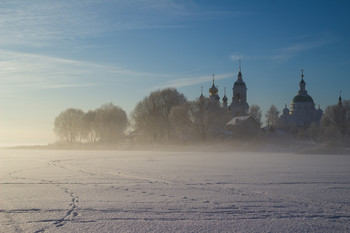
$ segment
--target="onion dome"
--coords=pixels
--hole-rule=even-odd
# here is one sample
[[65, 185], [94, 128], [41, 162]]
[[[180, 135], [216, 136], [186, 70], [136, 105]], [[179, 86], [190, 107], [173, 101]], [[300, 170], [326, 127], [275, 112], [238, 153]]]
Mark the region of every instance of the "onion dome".
[[209, 88], [209, 92], [211, 96], [215, 96], [218, 92], [218, 89], [215, 87], [214, 82], [211, 88]]
[[240, 62], [239, 65], [238, 79], [237, 80], [234, 84], [234, 87], [241, 87], [246, 88], [246, 85], [242, 78], [241, 67], [241, 61], [238, 62]]
[[293, 98], [292, 103], [301, 102], [310, 102], [314, 103], [313, 98], [309, 95], [297, 95]]
[[237, 80], [234, 84], [234, 87], [246, 87], [246, 85], [242, 78], [242, 74], [240, 70], [238, 74], [238, 78]]
[[305, 70], [301, 70], [302, 74], [301, 75], [301, 80], [299, 84], [300, 88], [299, 92], [298, 90], [298, 95], [297, 95], [293, 98], [292, 103], [301, 102], [309, 102], [314, 103], [314, 102], [311, 96], [307, 94], [307, 91], [305, 89], [306, 84], [303, 78], [304, 77], [303, 72]]
[[214, 83], [214, 74], [213, 77], [213, 83], [211, 88], [209, 88], [210, 97], [211, 96], [216, 96], [218, 92], [218, 90]]
[[242, 80], [238, 80], [234, 83], [234, 87], [246, 87], [246, 86], [245, 82], [241, 79]]

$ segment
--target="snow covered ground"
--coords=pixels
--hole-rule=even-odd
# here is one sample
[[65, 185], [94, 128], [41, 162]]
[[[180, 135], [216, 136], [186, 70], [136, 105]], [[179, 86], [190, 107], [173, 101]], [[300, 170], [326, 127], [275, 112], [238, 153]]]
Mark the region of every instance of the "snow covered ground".
[[350, 155], [306, 155], [283, 153], [219, 152], [175, 152], [153, 151], [68, 151], [40, 150], [4, 150], [0, 151], [0, 232], [350, 232]]

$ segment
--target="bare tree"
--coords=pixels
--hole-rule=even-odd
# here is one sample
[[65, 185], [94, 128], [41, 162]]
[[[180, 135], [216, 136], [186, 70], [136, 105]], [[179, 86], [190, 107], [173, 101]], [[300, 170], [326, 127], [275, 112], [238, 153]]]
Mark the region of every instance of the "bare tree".
[[75, 143], [78, 138], [78, 137], [82, 138], [83, 124], [82, 125], [84, 113], [83, 111], [79, 109], [70, 108], [62, 112], [55, 118], [54, 125], [54, 131], [59, 138], [63, 141], [70, 143]]
[[271, 106], [265, 115], [266, 119], [266, 121], [268, 128], [275, 128], [277, 126], [279, 119], [279, 112], [276, 107], [275, 105], [271, 105]]
[[172, 88], [168, 88], [166, 89], [160, 90], [153, 92], [148, 96], [138, 103], [133, 112], [132, 115], [135, 125], [135, 129], [142, 131], [144, 135], [149, 136], [152, 140], [157, 141], [162, 141], [170, 139], [171, 129], [171, 125], [169, 120], [169, 116], [171, 109], [175, 106], [181, 105], [187, 101], [184, 95], [179, 93], [176, 89]]
[[336, 105], [328, 106], [325, 110], [322, 116], [321, 121], [322, 136], [324, 140], [334, 140], [332, 141], [343, 139], [350, 135], [350, 101], [346, 100]]
[[249, 115], [255, 119], [259, 124], [261, 127], [261, 122], [262, 114], [259, 106], [257, 105], [251, 105], [249, 109]]
[[210, 130], [215, 134], [215, 130], [224, 128], [226, 123], [231, 117], [228, 111], [210, 103], [209, 98], [199, 98], [195, 101], [188, 102], [180, 106], [173, 107], [170, 116], [171, 122], [176, 130], [185, 137], [189, 137], [195, 140], [206, 140]]
[[204, 140], [207, 136], [208, 131], [210, 122], [210, 114], [209, 110], [208, 101], [203, 99], [197, 99], [197, 101], [189, 102], [182, 105], [173, 107], [170, 114], [170, 119], [173, 126], [183, 137], [188, 137], [194, 139], [199, 139]]
[[97, 140], [97, 126], [96, 111], [89, 110], [84, 116], [83, 118], [84, 130], [84, 135], [88, 142], [89, 141], [91, 143], [95, 143]]
[[119, 107], [111, 103], [103, 105], [99, 108], [95, 110], [96, 114], [95, 119], [96, 128], [96, 132], [101, 141], [108, 142], [116, 142], [124, 136], [124, 132], [127, 126], [127, 116], [124, 110]]
[[319, 141], [320, 139], [321, 130], [320, 129], [320, 124], [315, 122], [312, 122], [305, 132], [307, 139], [310, 139], [314, 141]]

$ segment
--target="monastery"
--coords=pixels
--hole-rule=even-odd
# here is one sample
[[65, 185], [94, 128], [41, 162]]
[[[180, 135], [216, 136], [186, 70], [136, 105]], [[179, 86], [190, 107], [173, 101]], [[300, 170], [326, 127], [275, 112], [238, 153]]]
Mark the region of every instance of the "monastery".
[[[280, 118], [280, 123], [283, 128], [288, 128], [288, 126], [307, 127], [312, 123], [319, 123], [323, 112], [320, 108], [316, 109], [314, 101], [305, 88], [307, 83], [304, 80], [303, 69], [301, 75], [301, 80], [299, 83], [299, 90], [296, 96], [292, 100], [288, 109], [286, 105]], [[249, 105], [247, 101], [247, 87], [242, 77], [241, 66], [241, 61], [239, 64], [239, 71], [236, 80], [233, 85], [233, 89], [232, 101], [228, 106], [228, 99], [226, 95], [226, 87], [224, 95], [222, 99], [222, 103], [220, 103], [220, 98], [218, 93], [218, 89], [215, 85], [214, 74], [213, 77], [213, 81], [212, 85], [209, 89], [209, 101], [225, 109], [230, 112], [233, 118], [227, 125], [232, 125], [240, 121], [244, 123], [243, 121], [251, 120], [249, 116]], [[200, 98], [203, 98], [203, 92], [202, 94]]]

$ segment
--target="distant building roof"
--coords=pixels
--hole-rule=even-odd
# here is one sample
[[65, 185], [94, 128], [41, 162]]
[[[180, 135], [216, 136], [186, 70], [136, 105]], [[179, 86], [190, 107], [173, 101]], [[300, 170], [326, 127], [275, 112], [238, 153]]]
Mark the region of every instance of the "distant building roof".
[[243, 124], [250, 118], [252, 117], [248, 116], [240, 116], [238, 117], [234, 117], [225, 125], [230, 126], [239, 125]]

